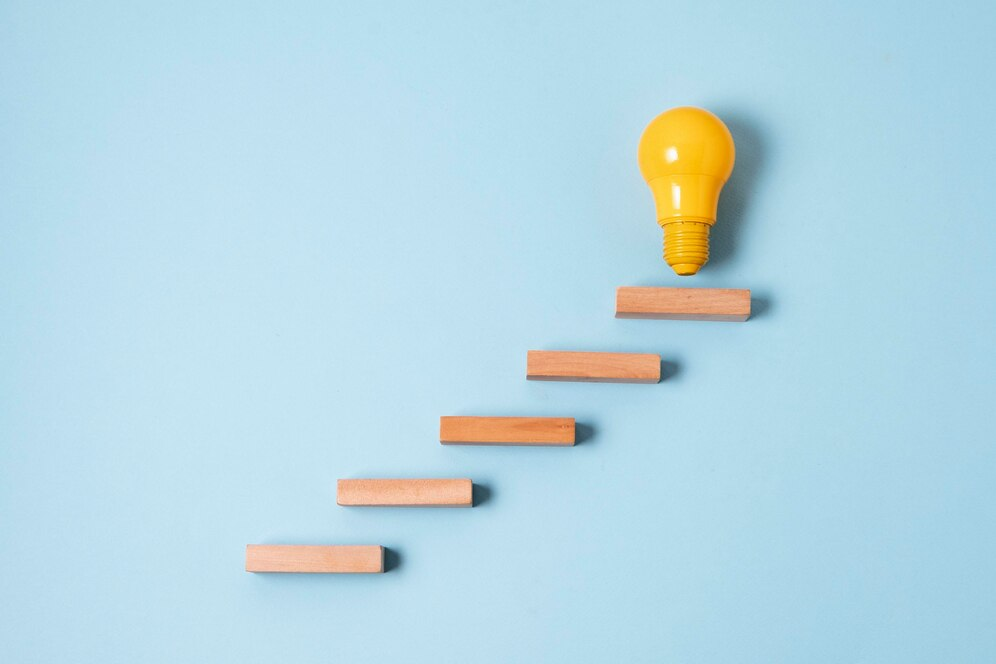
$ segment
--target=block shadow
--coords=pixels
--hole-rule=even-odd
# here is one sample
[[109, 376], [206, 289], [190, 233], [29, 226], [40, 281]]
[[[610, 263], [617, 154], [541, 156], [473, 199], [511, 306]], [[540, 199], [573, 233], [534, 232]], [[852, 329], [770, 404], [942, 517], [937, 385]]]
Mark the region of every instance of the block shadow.
[[384, 563], [384, 573], [400, 568], [402, 562], [402, 558], [400, 554], [396, 549], [384, 547], [383, 557]]
[[750, 320], [768, 315], [772, 307], [772, 303], [770, 298], [764, 295], [755, 297], [752, 293], [751, 302], [751, 313], [749, 319]]
[[587, 443], [588, 441], [592, 440], [595, 434], [595, 430], [593, 426], [587, 424], [575, 423], [575, 446]]
[[674, 361], [666, 360], [661, 360], [661, 369], [660, 373], [662, 382], [666, 380], [672, 380], [681, 374], [681, 368], [680, 364]]
[[474, 483], [472, 486], [472, 506], [475, 507], [487, 503], [492, 497], [492, 491], [490, 487], [486, 485], [482, 485]]

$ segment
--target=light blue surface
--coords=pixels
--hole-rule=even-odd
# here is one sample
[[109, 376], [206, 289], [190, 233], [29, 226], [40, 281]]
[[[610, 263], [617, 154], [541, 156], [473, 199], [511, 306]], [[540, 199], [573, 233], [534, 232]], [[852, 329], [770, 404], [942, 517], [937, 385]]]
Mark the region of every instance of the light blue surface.
[[[996, 654], [996, 359], [994, 4], [990, 3], [695, 3], [566, 4], [162, 3], [89, 6], [0, 3], [0, 660], [7, 662], [991, 662]], [[729, 122], [739, 159], [721, 205], [712, 262], [695, 278], [679, 281], [660, 260], [660, 232], [634, 157], [641, 129], [657, 112], [682, 103], [706, 106]], [[759, 301], [747, 324], [615, 320], [614, 288], [624, 284], [748, 287]], [[368, 476], [469, 476], [491, 493], [472, 510], [366, 510], [335, 507], [335, 479]], [[575, 416], [592, 434], [574, 449], [446, 448], [437, 443], [438, 416], [448, 414]], [[250, 575], [242, 570], [246, 543], [382, 543], [398, 558], [389, 574], [363, 577]], [[660, 352], [670, 364], [659, 386], [529, 383], [523, 377], [529, 348]]]

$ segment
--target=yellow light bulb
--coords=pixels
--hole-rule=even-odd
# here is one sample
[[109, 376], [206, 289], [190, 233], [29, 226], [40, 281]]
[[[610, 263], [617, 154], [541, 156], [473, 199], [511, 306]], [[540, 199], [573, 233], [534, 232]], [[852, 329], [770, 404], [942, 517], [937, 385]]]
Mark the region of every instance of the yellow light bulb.
[[693, 275], [707, 262], [709, 254], [709, 230], [715, 222], [720, 191], [733, 170], [735, 151], [732, 135], [720, 119], [706, 110], [693, 107], [680, 107], [666, 111], [655, 118], [645, 129], [639, 144], [638, 157], [640, 169], [654, 196], [658, 221], [664, 232], [664, 260], [681, 276]]

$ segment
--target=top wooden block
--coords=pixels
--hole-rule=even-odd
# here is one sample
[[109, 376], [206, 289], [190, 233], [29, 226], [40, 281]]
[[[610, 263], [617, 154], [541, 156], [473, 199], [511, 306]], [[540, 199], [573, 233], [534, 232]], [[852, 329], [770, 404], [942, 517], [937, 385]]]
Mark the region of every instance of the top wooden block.
[[643, 287], [618, 287], [616, 295], [616, 318], [627, 318], [715, 321], [745, 321], [749, 318], [751, 308], [750, 291], [741, 289], [675, 288]]
[[440, 420], [440, 443], [451, 445], [529, 445], [533, 446], [548, 445], [570, 446], [575, 444], [575, 418], [539, 417], [494, 417], [442, 416]]
[[659, 383], [661, 375], [661, 359], [659, 355], [651, 354], [530, 350], [527, 354], [527, 380], [635, 383]]

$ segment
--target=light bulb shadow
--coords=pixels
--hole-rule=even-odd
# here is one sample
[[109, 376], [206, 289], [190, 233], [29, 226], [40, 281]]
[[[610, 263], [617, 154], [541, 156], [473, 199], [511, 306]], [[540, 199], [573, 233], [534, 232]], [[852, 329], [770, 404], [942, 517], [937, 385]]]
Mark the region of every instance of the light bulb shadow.
[[731, 261], [735, 254], [737, 245], [749, 216], [750, 206], [762, 172], [765, 146], [764, 134], [757, 124], [747, 117], [735, 111], [728, 112], [719, 107], [716, 112], [728, 127], [734, 139], [736, 154], [735, 167], [720, 196], [717, 215], [717, 222], [710, 231], [710, 247], [709, 264], [719, 266]]

